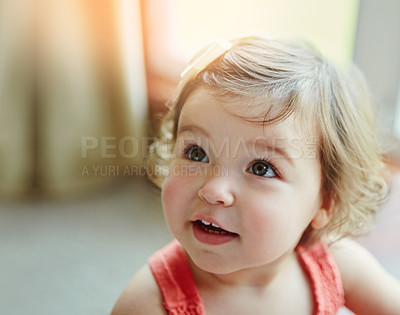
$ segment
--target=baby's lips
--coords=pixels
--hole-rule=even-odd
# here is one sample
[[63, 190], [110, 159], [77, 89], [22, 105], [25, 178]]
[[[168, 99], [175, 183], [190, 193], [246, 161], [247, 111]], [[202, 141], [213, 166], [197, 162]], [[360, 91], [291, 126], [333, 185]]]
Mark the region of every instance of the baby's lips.
[[197, 221], [204, 221], [208, 223], [212, 224], [230, 233], [239, 235], [239, 234], [226, 228], [222, 225], [216, 220], [210, 217], [199, 215], [196, 215], [192, 221], [193, 223]]

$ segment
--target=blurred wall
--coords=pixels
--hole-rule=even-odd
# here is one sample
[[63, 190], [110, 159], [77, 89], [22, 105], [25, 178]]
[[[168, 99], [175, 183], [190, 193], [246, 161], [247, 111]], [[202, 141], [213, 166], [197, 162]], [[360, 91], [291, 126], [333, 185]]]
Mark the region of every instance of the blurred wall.
[[[0, 133], [0, 194], [20, 194], [26, 192], [38, 192], [58, 194], [80, 193], [121, 176], [115, 170], [123, 166], [140, 165], [142, 156], [138, 147], [145, 132], [147, 113], [147, 104], [141, 35], [140, 10], [138, 1], [129, 1], [130, 5], [126, 6], [126, 0], [35, 0], [29, 10], [25, 1], [2, 0], [0, 4]], [[132, 12], [123, 12], [127, 7]], [[125, 51], [133, 45], [134, 49]]]
[[33, 170], [34, 140], [32, 119], [33, 113], [33, 61], [34, 55], [32, 38], [34, 34], [32, 10], [32, 3], [24, 1], [14, 1], [0, 0], [0, 7], [0, 191], [6, 194], [13, 193], [20, 193], [27, 190], [33, 184]]
[[384, 149], [390, 154], [397, 155], [400, 159], [400, 152], [399, 143], [392, 140], [394, 128], [396, 107], [399, 95], [400, 81], [400, 20], [399, 16], [400, 10], [400, 1], [396, 0], [387, 0], [383, 1], [369, 0], [361, 0], [360, 5], [356, 41], [355, 39], [354, 61], [362, 70], [366, 76], [370, 87], [378, 104], [379, 120], [379, 128], [383, 134], [381, 138], [384, 142]]

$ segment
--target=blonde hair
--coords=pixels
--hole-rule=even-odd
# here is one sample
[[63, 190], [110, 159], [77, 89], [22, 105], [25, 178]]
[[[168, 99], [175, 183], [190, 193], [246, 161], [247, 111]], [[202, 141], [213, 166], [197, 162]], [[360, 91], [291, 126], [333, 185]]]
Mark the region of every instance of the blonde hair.
[[328, 236], [338, 239], [345, 236], [357, 236], [369, 230], [380, 203], [386, 194], [386, 184], [382, 176], [383, 166], [376, 134], [371, 99], [362, 74], [353, 66], [349, 66], [345, 71], [341, 71], [314, 48], [310, 43], [303, 41], [272, 40], [252, 37], [232, 41], [233, 45], [227, 52], [212, 62], [185, 84], [171, 105], [169, 113], [165, 116], [161, 124], [158, 140], [153, 144], [148, 163], [149, 176], [160, 188], [163, 179], [161, 170], [168, 170], [168, 154], [171, 153], [176, 139], [177, 127], [181, 110], [189, 95], [200, 86], [210, 89], [215, 95], [225, 97], [248, 97], [263, 101], [265, 108], [261, 117], [243, 117], [249, 120], [266, 124], [279, 122], [296, 113], [304, 126], [312, 126], [317, 131], [318, 155], [321, 164], [322, 176], [322, 194], [331, 201], [329, 222], [323, 229], [315, 230], [310, 227], [305, 231], [302, 241], [306, 242]]

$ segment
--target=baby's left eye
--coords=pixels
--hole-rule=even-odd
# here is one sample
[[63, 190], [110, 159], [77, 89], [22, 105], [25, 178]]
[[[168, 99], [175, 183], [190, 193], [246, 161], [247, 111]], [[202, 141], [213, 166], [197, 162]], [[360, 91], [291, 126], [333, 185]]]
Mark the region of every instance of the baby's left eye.
[[266, 161], [258, 160], [253, 163], [248, 169], [249, 172], [257, 176], [264, 177], [276, 177], [277, 173], [272, 165]]
[[206, 163], [209, 162], [208, 156], [207, 155], [205, 151], [200, 147], [196, 145], [191, 146], [185, 150], [185, 157], [190, 160], [197, 162], [202, 162]]

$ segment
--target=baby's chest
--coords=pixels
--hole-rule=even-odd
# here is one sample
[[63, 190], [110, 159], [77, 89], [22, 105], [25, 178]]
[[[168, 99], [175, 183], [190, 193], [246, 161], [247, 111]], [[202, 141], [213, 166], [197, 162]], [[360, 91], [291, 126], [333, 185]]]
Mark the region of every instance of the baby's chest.
[[252, 298], [247, 299], [243, 298], [238, 299], [234, 297], [230, 300], [222, 299], [218, 301], [216, 299], [204, 301], [204, 305], [207, 315], [218, 315], [223, 314], [242, 315], [246, 315], [250, 314], [255, 315], [262, 315], [266, 314], [271, 315], [294, 315], [292, 314], [301, 315], [309, 315], [313, 314], [313, 305], [312, 301], [296, 296], [292, 296], [291, 298], [287, 298], [283, 300], [267, 301], [262, 301]]
[[207, 315], [218, 315], [223, 314], [242, 315], [246, 315], [250, 314], [255, 315], [262, 315], [266, 314], [271, 315], [294, 315], [309, 315], [313, 314], [313, 298], [311, 293], [306, 289], [302, 291], [292, 291], [289, 285], [288, 288], [280, 293], [274, 293], [269, 295], [245, 294], [231, 294], [227, 295], [221, 294], [203, 295], [203, 301], [206, 312]]

